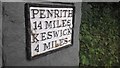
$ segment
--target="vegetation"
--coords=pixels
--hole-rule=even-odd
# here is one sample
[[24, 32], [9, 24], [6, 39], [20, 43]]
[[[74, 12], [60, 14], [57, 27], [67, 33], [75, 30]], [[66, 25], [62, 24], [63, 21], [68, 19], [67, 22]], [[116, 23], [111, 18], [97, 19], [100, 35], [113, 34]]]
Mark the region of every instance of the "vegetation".
[[120, 30], [119, 32], [120, 26], [120, 3], [82, 3], [82, 20], [80, 28], [80, 66], [118, 66], [120, 62], [119, 63], [120, 47]]

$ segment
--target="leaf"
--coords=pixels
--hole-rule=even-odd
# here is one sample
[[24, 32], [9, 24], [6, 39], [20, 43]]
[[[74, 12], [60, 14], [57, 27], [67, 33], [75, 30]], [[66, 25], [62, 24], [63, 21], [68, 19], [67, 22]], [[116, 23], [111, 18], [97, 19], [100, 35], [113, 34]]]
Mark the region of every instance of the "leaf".
[[85, 55], [82, 55], [81, 58], [82, 60], [82, 64], [88, 65], [89, 63], [89, 62]]

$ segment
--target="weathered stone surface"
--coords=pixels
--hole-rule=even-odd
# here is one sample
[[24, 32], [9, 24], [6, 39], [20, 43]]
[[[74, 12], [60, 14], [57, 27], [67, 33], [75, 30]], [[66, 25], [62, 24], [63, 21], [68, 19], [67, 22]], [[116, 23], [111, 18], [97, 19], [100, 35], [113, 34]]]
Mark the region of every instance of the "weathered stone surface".
[[0, 68], [2, 65], [2, 3], [0, 1]]
[[0, 0], [0, 68], [2, 65], [2, 4]]
[[74, 30], [73, 46], [69, 47], [53, 53], [49, 54], [45, 56], [40, 57], [34, 60], [28, 61], [26, 58], [26, 48], [25, 50], [26, 45], [26, 41], [25, 38], [26, 40], [25, 31], [25, 22], [24, 11], [24, 7], [25, 3], [21, 2], [3, 2], [3, 23], [2, 21], [3, 27], [2, 25], [3, 29], [3, 48], [4, 56], [3, 54], [4, 62], [5, 66], [78, 66], [79, 64], [79, 29], [81, 18], [81, 3], [75, 3], [75, 9], [76, 7], [75, 13]]

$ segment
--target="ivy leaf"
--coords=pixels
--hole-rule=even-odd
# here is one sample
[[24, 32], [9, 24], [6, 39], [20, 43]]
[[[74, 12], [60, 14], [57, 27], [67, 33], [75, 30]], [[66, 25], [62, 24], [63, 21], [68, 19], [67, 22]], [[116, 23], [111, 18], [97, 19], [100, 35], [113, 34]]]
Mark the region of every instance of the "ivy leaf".
[[88, 65], [89, 63], [89, 62], [85, 55], [83, 55], [81, 56], [82, 60], [82, 64], [84, 64]]

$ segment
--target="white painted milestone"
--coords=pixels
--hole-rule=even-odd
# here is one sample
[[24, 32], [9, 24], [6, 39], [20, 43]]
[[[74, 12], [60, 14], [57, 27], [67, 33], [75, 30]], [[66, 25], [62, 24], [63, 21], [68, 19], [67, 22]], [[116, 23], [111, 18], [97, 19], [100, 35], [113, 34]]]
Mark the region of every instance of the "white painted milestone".
[[63, 47], [70, 45], [72, 45], [72, 37], [73, 31], [72, 33], [73, 25], [73, 8], [67, 8], [69, 7], [65, 8], [47, 7], [30, 7], [29, 12], [30, 10], [30, 17], [31, 39], [31, 56], [33, 57], [37, 55], [39, 55], [45, 53], [49, 51], [55, 50], [60, 48]]

